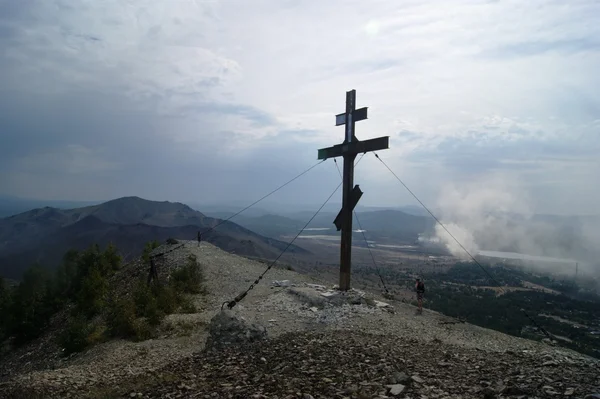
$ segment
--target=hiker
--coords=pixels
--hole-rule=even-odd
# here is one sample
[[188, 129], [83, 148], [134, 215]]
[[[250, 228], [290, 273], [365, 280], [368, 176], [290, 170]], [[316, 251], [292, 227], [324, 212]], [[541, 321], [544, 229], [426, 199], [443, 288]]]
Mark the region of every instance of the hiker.
[[422, 306], [423, 296], [425, 292], [425, 288], [424, 283], [419, 279], [421, 278], [417, 278], [415, 288], [417, 293], [418, 309], [419, 313], [423, 312], [422, 311]]

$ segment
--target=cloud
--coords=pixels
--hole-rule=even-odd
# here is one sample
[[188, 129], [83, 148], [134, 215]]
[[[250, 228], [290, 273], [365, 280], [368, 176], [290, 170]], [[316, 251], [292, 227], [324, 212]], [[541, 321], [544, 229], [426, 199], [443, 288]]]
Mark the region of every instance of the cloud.
[[90, 149], [80, 145], [67, 145], [66, 147], [59, 150], [42, 153], [34, 154], [19, 159], [16, 168], [20, 170], [32, 173], [55, 173], [67, 175], [80, 174], [101, 173], [119, 170], [119, 164], [108, 160], [97, 150]]
[[[225, 201], [232, 196], [253, 199], [315, 162], [317, 149], [340, 143], [344, 132], [334, 125], [334, 115], [343, 111], [346, 90], [357, 89], [357, 107], [369, 106], [369, 119], [356, 124], [358, 139], [390, 135], [390, 149], [380, 154], [427, 204], [435, 203], [447, 182], [462, 185], [492, 173], [506, 180], [518, 177], [528, 189], [531, 207], [540, 212], [572, 212], [598, 213], [597, 200], [600, 190], [589, 182], [600, 180], [598, 160], [600, 117], [598, 25], [594, 22], [600, 6], [593, 0], [571, 2], [407, 1], [400, 3], [385, 1], [284, 2], [272, 0], [250, 3], [226, 1], [79, 1], [0, 1], [0, 166], [6, 173], [0, 180], [0, 192], [46, 198], [99, 199], [133, 194], [155, 198]], [[355, 174], [364, 191], [363, 205], [399, 204], [413, 201], [374, 157], [368, 155]], [[335, 178], [334, 171], [315, 175], [311, 187], [300, 185], [294, 195], [309, 203], [318, 202]], [[66, 186], [65, 175], [77, 182]]]
[[476, 256], [482, 251], [502, 251], [561, 259], [561, 262], [531, 265], [549, 271], [570, 274], [574, 273], [574, 262], [580, 262], [580, 271], [597, 276], [600, 271], [598, 262], [600, 242], [600, 230], [597, 216], [567, 217], [560, 217], [535, 214], [535, 207], [531, 200], [532, 191], [518, 179], [506, 180], [500, 175], [490, 175], [486, 178], [458, 186], [449, 184], [445, 187], [435, 205], [445, 229], [440, 225], [436, 225], [434, 235], [453, 255], [465, 260], [471, 260], [469, 254]]

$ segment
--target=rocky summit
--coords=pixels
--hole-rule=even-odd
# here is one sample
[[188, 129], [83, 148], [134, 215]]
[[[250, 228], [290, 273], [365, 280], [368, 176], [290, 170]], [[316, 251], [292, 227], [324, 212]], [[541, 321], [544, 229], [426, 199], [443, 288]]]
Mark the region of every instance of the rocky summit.
[[[399, 397], [432, 398], [531, 397], [583, 397], [596, 389], [600, 381], [600, 369], [597, 364], [578, 362], [564, 356], [544, 356], [528, 351], [513, 352], [509, 351], [492, 356], [482, 351], [445, 345], [438, 341], [425, 342], [409, 337], [380, 336], [347, 331], [330, 333], [303, 332], [286, 334], [270, 341], [263, 341], [251, 345], [230, 347], [214, 354], [198, 354], [157, 371], [157, 383], [139, 392], [145, 397], [284, 398], [383, 398]], [[167, 375], [177, 375], [177, 381], [164, 382]]]
[[[263, 280], [232, 310], [221, 310], [222, 305], [239, 295], [265, 270], [265, 264], [229, 254], [208, 243], [185, 242], [177, 249], [164, 255], [159, 275], [194, 254], [205, 272], [207, 294], [197, 298], [195, 313], [169, 315], [164, 320], [156, 337], [142, 341], [112, 340], [67, 357], [61, 356], [61, 348], [50, 345], [47, 336], [0, 359], [0, 398], [9, 398], [312, 398], [407, 398], [416, 399], [449, 398], [592, 398], [600, 392], [600, 361], [567, 349], [507, 335], [458, 321], [427, 309], [417, 316], [413, 306], [375, 293], [357, 290], [341, 293], [329, 282], [281, 268], [270, 269], [267, 281]], [[126, 268], [121, 276], [138, 273]]]

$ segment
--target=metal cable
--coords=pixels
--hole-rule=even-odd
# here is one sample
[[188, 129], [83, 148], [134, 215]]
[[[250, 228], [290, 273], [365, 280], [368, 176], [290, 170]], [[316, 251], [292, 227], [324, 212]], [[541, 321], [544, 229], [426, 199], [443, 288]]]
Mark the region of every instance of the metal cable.
[[[383, 164], [404, 187], [419, 203], [432, 217], [465, 252], [472, 260], [477, 265], [481, 268], [484, 272], [499, 288], [504, 293], [506, 293], [500, 282], [494, 278], [492, 274], [488, 272], [462, 244], [430, 210], [424, 204], [392, 170], [375, 152], [373, 152], [374, 156]], [[520, 309], [527, 318], [542, 332], [550, 339], [552, 339], [551, 335], [534, 320], [524, 309]]]
[[306, 228], [318, 214], [325, 206], [342, 185], [341, 182], [321, 206], [296, 235], [288, 244], [275, 260], [271, 262], [264, 272], [249, 286], [249, 288], [239, 295], [233, 300], [229, 302], [224, 302], [221, 307], [222, 309], [226, 304], [229, 309], [231, 309], [238, 303], [260, 282], [264, 276], [275, 264], [287, 250]]
[[222, 220], [214, 226], [213, 226], [202, 232], [198, 232], [198, 241], [200, 241], [202, 235], [207, 233], [215, 229], [219, 226], [230, 220], [241, 213], [255, 205], [294, 181], [300, 177], [307, 173], [314, 168], [319, 165], [326, 161], [325, 159], [320, 161], [290, 180], [269, 193], [259, 199], [226, 219]]

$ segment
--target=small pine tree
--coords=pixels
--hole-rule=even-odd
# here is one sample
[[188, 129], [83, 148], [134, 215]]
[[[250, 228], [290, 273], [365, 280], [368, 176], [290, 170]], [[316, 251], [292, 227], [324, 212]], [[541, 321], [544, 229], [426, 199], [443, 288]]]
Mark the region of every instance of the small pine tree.
[[12, 301], [12, 291], [5, 282], [1, 276], [0, 279], [0, 341], [2, 341], [9, 333], [11, 322], [12, 315], [11, 311]]
[[88, 317], [91, 317], [101, 312], [104, 307], [109, 288], [108, 283], [108, 279], [102, 275], [101, 271], [96, 268], [91, 268], [88, 274], [84, 279], [82, 283], [82, 287], [77, 298], [77, 310], [81, 312]]
[[54, 310], [51, 305], [50, 290], [50, 277], [46, 270], [38, 265], [34, 265], [24, 273], [23, 279], [14, 292], [12, 298], [10, 311], [12, 320], [10, 328], [10, 334], [16, 336], [16, 343], [22, 343], [37, 337], [41, 333], [48, 322]]
[[109, 335], [113, 337], [122, 337], [124, 338], [134, 336], [136, 335], [136, 319], [135, 304], [131, 299], [125, 298], [117, 299], [112, 297], [109, 301], [107, 320], [107, 326]]
[[137, 316], [143, 317], [146, 315], [146, 311], [149, 306], [151, 306], [151, 302], [156, 300], [155, 299], [151, 290], [151, 289], [144, 281], [140, 279], [137, 283], [134, 289], [133, 294], [133, 301], [135, 305], [135, 312]]
[[203, 284], [205, 280], [202, 271], [195, 255], [189, 255], [189, 256], [185, 265], [172, 273], [171, 278], [172, 283], [177, 291], [192, 294], [199, 294], [204, 292]]
[[142, 258], [145, 263], [146, 263], [150, 261], [150, 254], [152, 251], [160, 246], [159, 242], [155, 240], [146, 243], [142, 254]]
[[180, 305], [181, 301], [181, 294], [176, 291], [174, 287], [170, 284], [166, 285], [156, 285], [154, 289], [154, 294], [156, 297], [158, 306], [164, 313], [169, 314], [174, 313]]
[[60, 338], [60, 344], [65, 348], [64, 354], [68, 355], [75, 352], [81, 352], [89, 346], [88, 336], [90, 335], [91, 329], [83, 316], [78, 315], [69, 320], [66, 329]]
[[105, 250], [103, 254], [103, 257], [110, 267], [111, 271], [116, 271], [121, 267], [122, 259], [121, 255], [118, 252], [116, 247], [111, 243], [110, 243]]

